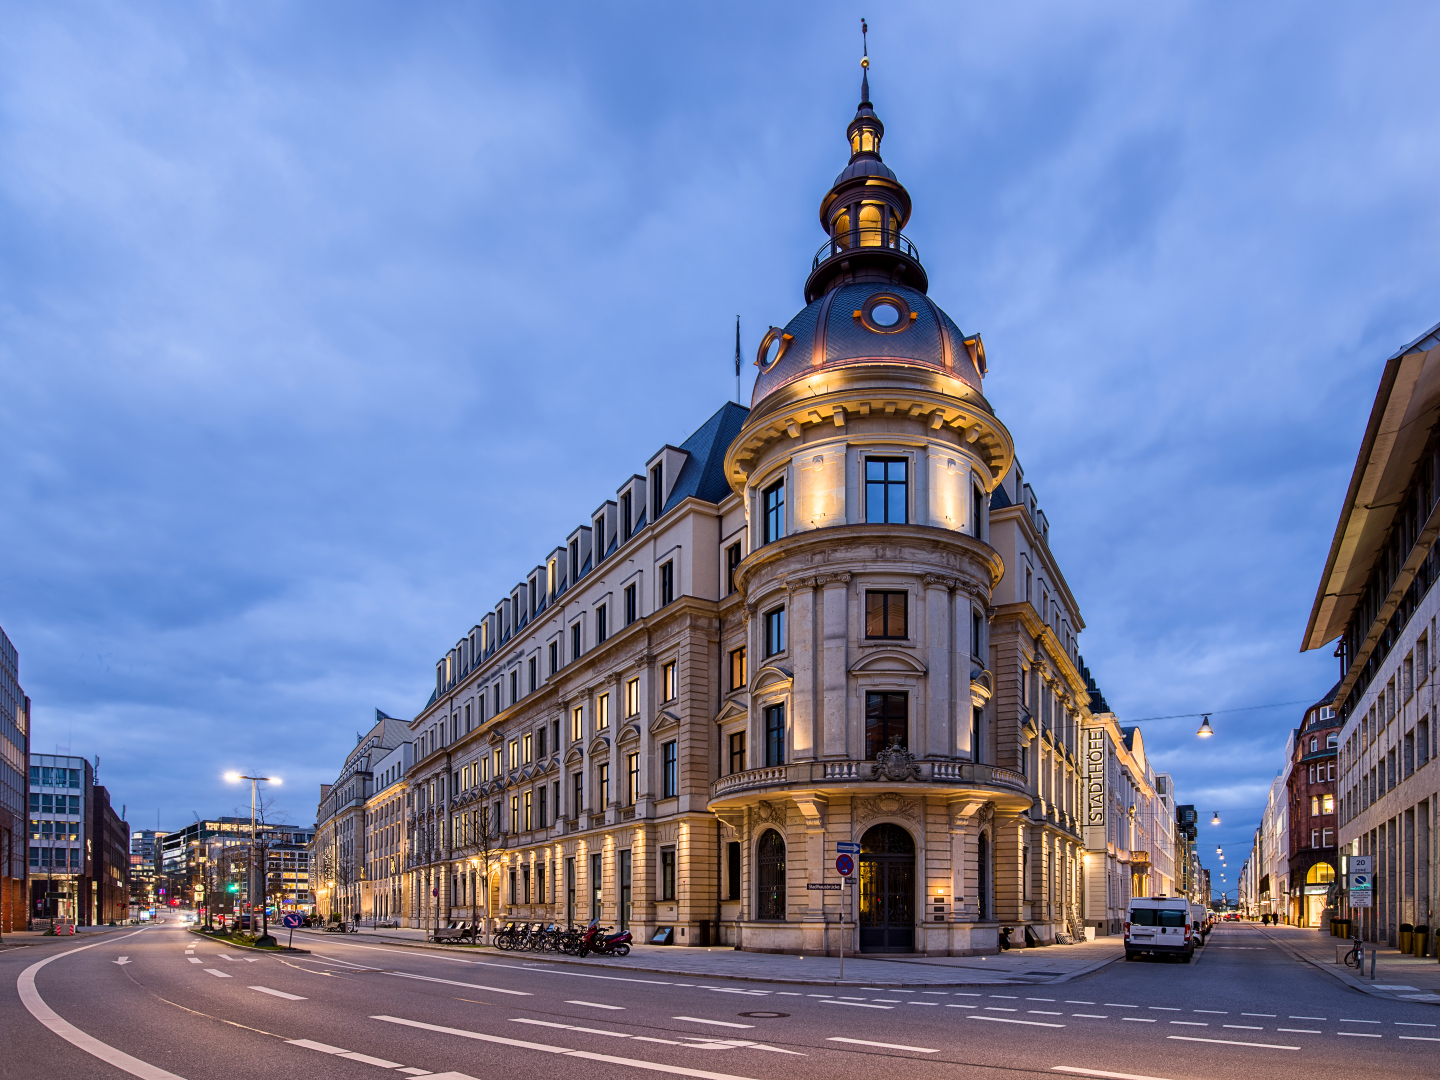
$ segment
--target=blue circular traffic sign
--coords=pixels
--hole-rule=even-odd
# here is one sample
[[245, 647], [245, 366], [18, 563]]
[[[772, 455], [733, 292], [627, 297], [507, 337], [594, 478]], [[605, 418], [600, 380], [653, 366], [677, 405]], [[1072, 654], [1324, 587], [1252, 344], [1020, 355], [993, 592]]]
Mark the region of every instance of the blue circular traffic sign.
[[848, 854], [839, 854], [836, 859], [835, 865], [837, 873], [843, 877], [847, 877], [853, 874], [854, 870], [854, 861], [852, 856]]
[[298, 913], [290, 912], [292, 913], [285, 913], [282, 917], [282, 926], [292, 929], [301, 927], [304, 918]]

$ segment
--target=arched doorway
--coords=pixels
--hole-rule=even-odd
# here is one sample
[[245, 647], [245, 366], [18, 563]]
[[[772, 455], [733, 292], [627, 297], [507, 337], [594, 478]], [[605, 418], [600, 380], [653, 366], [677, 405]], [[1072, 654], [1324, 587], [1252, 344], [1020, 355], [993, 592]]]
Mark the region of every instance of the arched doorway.
[[1320, 926], [1323, 922], [1331, 883], [1335, 880], [1335, 869], [1330, 863], [1321, 861], [1312, 865], [1307, 872], [1303, 893], [1302, 925], [1310, 927]]
[[865, 951], [913, 951], [915, 923], [915, 846], [910, 834], [896, 824], [880, 824], [869, 829], [861, 839], [860, 872], [860, 948]]
[[784, 840], [776, 830], [770, 828], [761, 836], [757, 849], [757, 899], [756, 918], [763, 920], [784, 920], [786, 915], [785, 875], [786, 865]]

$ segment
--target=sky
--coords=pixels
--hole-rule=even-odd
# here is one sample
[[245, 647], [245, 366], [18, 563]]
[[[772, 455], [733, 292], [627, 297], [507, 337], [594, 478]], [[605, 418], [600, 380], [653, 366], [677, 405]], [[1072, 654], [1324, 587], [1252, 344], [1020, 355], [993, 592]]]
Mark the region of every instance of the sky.
[[1151, 760], [1203, 814], [1202, 849], [1221, 842], [1238, 870], [1291, 728], [1338, 677], [1329, 649], [1300, 654], [1299, 643], [1385, 358], [1440, 320], [1440, 121], [1433, 101], [1434, 5], [1266, 3], [799, 4], [69, 3], [0, 5], [0, 626], [15, 643], [34, 712], [33, 750], [99, 756], [99, 775], [135, 827], [168, 827], [242, 807], [249, 793], [219, 780], [227, 768], [278, 775], [277, 814], [302, 824], [376, 708], [409, 719], [429, 697], [435, 660], [662, 444], [681, 442], [732, 393], [734, 317], [743, 320], [747, 401], [759, 334], [797, 312], [811, 257], [822, 241], [817, 205], [848, 157], [843, 133], [858, 100], [859, 17], [869, 19], [872, 98], [887, 130], [883, 154], [915, 199], [911, 224], [936, 301], [988, 347], [987, 390], [1050, 520], [1052, 546], [1083, 612], [1082, 652], [1121, 721], [1212, 711], [1216, 737], [1198, 742], [1193, 717], [1141, 723]]

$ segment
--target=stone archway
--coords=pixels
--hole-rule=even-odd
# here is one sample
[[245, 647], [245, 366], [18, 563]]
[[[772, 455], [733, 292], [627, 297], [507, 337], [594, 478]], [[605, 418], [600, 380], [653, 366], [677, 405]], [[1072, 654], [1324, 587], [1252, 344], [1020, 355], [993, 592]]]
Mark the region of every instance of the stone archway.
[[860, 950], [867, 952], [910, 952], [914, 950], [916, 913], [915, 844], [910, 834], [899, 825], [884, 823], [871, 828], [861, 837], [859, 914]]

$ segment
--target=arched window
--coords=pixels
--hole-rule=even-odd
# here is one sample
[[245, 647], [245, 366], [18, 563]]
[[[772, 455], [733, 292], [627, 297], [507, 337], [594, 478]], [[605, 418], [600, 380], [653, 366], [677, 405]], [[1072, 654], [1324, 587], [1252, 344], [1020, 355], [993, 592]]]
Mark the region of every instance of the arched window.
[[786, 916], [785, 875], [786, 868], [784, 840], [776, 830], [769, 829], [762, 836], [757, 847], [757, 920], [784, 920]]
[[1334, 869], [1330, 864], [1323, 862], [1313, 864], [1308, 872], [1306, 880], [1307, 884], [1319, 884], [1332, 882], [1335, 877]]

